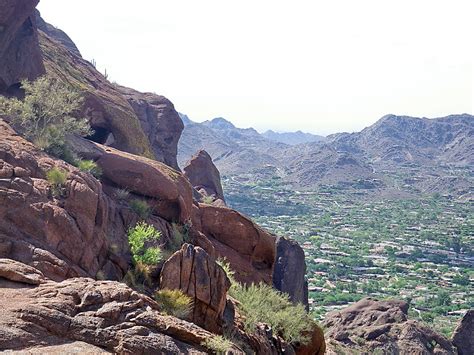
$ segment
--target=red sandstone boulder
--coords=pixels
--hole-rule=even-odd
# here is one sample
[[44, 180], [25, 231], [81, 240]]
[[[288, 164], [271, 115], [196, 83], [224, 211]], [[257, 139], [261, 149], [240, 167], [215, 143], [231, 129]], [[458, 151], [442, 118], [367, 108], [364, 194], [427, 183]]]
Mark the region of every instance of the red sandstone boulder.
[[220, 173], [212, 161], [212, 159], [206, 151], [202, 150], [195, 154], [184, 168], [184, 174], [189, 180], [194, 188], [200, 193], [201, 197], [200, 201], [202, 202], [204, 197], [208, 197], [212, 199], [214, 203], [220, 206], [225, 206], [225, 200], [220, 178]]
[[212, 243], [218, 255], [227, 259], [236, 273], [236, 279], [241, 282], [248, 283], [253, 283], [264, 282], [268, 284], [272, 284], [272, 278], [276, 254], [275, 239], [272, 235], [262, 229], [249, 219], [238, 212], [225, 207], [218, 207], [204, 204], [200, 204], [200, 223], [202, 232], [207, 236]]
[[161, 279], [160, 284], [160, 288], [165, 289], [179, 289], [188, 295], [193, 299], [193, 309], [191, 317], [192, 322], [214, 333], [222, 333], [222, 319], [226, 303], [226, 294], [230, 286], [230, 282], [227, 277], [224, 270], [202, 249], [185, 243], [180, 250], [175, 253], [165, 262], [160, 275]]

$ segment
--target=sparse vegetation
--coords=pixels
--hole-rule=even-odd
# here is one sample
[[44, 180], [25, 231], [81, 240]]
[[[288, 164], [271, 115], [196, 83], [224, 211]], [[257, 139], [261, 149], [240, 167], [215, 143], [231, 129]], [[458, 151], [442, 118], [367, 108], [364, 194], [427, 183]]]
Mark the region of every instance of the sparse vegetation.
[[142, 219], [144, 220], [148, 218], [151, 214], [152, 213], [152, 209], [147, 202], [139, 199], [134, 199], [129, 202], [129, 204], [130, 208]]
[[159, 263], [162, 259], [161, 248], [157, 246], [147, 247], [147, 243], [157, 243], [161, 237], [161, 232], [157, 231], [152, 225], [147, 224], [144, 222], [139, 222], [136, 226], [128, 230], [128, 240], [134, 264], [155, 265]]
[[130, 191], [126, 189], [117, 189], [114, 194], [117, 200], [122, 201], [127, 201], [130, 197]]
[[123, 282], [125, 283], [130, 287], [142, 293], [146, 293], [146, 287], [151, 287], [152, 281], [150, 271], [150, 266], [144, 264], [140, 262], [136, 262], [134, 267], [129, 270], [124, 277]]
[[64, 186], [67, 180], [67, 172], [60, 169], [56, 167], [54, 167], [46, 173], [47, 181], [50, 183], [51, 187], [51, 192], [54, 197], [59, 197], [63, 195], [64, 193]]
[[81, 171], [91, 173], [94, 177], [99, 178], [100, 178], [102, 174], [102, 170], [101, 169], [94, 161], [90, 160], [79, 160], [77, 164], [77, 166]]
[[211, 196], [204, 196], [201, 201], [202, 203], [207, 204], [212, 204], [214, 202], [214, 198]]
[[212, 351], [218, 355], [222, 355], [226, 353], [231, 348], [233, 344], [231, 341], [224, 337], [219, 335], [217, 335], [206, 339], [201, 345]]
[[253, 332], [257, 323], [265, 323], [271, 326], [273, 330], [289, 343], [298, 343], [305, 344], [310, 340], [303, 333], [311, 331], [314, 322], [307, 313], [303, 305], [295, 305], [290, 302], [288, 296], [263, 283], [246, 286], [237, 282], [234, 277], [234, 273], [229, 264], [225, 259], [220, 259], [216, 262], [223, 268], [231, 282], [231, 287], [228, 293], [239, 302], [237, 306], [240, 312], [245, 318], [244, 324], [247, 331]]
[[190, 313], [192, 309], [192, 300], [189, 296], [185, 294], [180, 290], [176, 289], [172, 290], [167, 289], [163, 289], [156, 292], [154, 297], [160, 306], [160, 310], [166, 314], [172, 316], [180, 318], [186, 318]]
[[0, 114], [11, 117], [13, 125], [28, 139], [39, 148], [57, 157], [67, 160], [73, 156], [66, 144], [66, 137], [70, 134], [86, 135], [90, 133], [90, 127], [87, 119], [77, 117], [76, 113], [80, 110], [83, 100], [80, 94], [58, 80], [44, 75], [33, 82], [26, 80], [22, 81], [21, 86], [25, 93], [24, 101], [13, 98], [0, 97]]

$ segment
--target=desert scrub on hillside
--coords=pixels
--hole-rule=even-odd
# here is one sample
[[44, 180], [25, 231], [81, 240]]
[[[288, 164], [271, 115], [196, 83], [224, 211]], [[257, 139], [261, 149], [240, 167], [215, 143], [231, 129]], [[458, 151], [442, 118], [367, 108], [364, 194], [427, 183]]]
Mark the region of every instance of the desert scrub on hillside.
[[82, 96], [76, 91], [58, 80], [47, 76], [43, 76], [32, 82], [26, 80], [22, 81], [21, 86], [25, 93], [24, 99], [0, 97], [0, 114], [10, 117], [14, 127], [37, 147], [57, 157], [64, 159], [70, 158], [72, 154], [67, 146], [66, 139], [67, 135], [72, 134], [86, 135], [90, 134], [90, 127], [87, 119], [78, 117], [76, 113], [80, 111], [83, 101]]
[[64, 186], [67, 180], [67, 172], [56, 167], [54, 167], [46, 173], [46, 176], [47, 180], [51, 186], [51, 192], [54, 197], [59, 197], [63, 195], [64, 193]]
[[91, 174], [95, 177], [99, 179], [100, 178], [102, 174], [102, 170], [94, 161], [90, 160], [80, 160], [77, 162], [77, 166], [81, 171], [90, 173]]
[[229, 265], [226, 261], [221, 259], [218, 262], [223, 268], [231, 282], [231, 287], [229, 290], [229, 294], [238, 301], [237, 307], [240, 313], [245, 317], [244, 326], [249, 333], [255, 331], [256, 323], [266, 323], [280, 336], [289, 343], [296, 343], [305, 344], [310, 340], [305, 334], [310, 333], [315, 323], [307, 313], [303, 305], [299, 304], [295, 305], [290, 301], [288, 296], [263, 283], [246, 286], [241, 284], [235, 280], [234, 273]]
[[220, 355], [226, 354], [227, 351], [230, 350], [233, 344], [231, 341], [222, 336], [218, 335], [214, 336], [206, 339], [205, 341], [201, 343], [201, 345], [214, 352], [215, 354]]
[[128, 240], [134, 264], [140, 263], [147, 265], [157, 265], [162, 259], [162, 255], [161, 248], [157, 246], [151, 247], [147, 247], [147, 243], [158, 243], [161, 238], [161, 232], [156, 230], [153, 226], [144, 222], [140, 222], [128, 230]]
[[190, 313], [192, 309], [192, 299], [187, 295], [180, 290], [176, 289], [172, 290], [168, 289], [163, 289], [155, 292], [154, 298], [160, 306], [160, 310], [164, 313], [168, 315], [183, 319], [187, 317]]
[[130, 191], [126, 189], [124, 189], [120, 188], [122, 189], [117, 189], [114, 193], [115, 198], [120, 201], [127, 201], [130, 197]]
[[129, 202], [129, 204], [130, 208], [142, 219], [144, 220], [148, 218], [151, 214], [152, 213], [152, 209], [149, 204], [145, 201], [138, 199], [134, 199]]

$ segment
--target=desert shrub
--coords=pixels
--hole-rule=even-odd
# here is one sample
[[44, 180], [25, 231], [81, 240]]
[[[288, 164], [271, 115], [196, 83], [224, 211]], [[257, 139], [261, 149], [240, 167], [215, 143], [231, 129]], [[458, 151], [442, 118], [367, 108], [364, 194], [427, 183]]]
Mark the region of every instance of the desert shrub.
[[169, 241], [167, 246], [169, 250], [173, 252], [177, 250], [185, 243], [190, 241], [189, 232], [189, 228], [190, 228], [188, 224], [183, 224], [183, 225], [175, 223], [172, 223], [172, 230], [171, 237]]
[[190, 314], [192, 307], [192, 300], [189, 296], [185, 294], [180, 290], [176, 289], [172, 290], [168, 289], [164, 289], [156, 292], [154, 296], [155, 300], [159, 303], [161, 311], [166, 314], [172, 316], [180, 318], [186, 318]]
[[137, 199], [132, 199], [129, 203], [130, 208], [142, 219], [146, 219], [151, 215], [152, 209], [146, 201], [141, 200]]
[[304, 344], [311, 340], [303, 334], [311, 331], [314, 324], [314, 322], [307, 313], [303, 305], [299, 304], [295, 305], [290, 301], [288, 296], [263, 283], [246, 286], [241, 284], [235, 280], [234, 273], [229, 263], [224, 259], [219, 258], [217, 262], [224, 270], [231, 283], [229, 294], [238, 301], [237, 307], [240, 313], [245, 317], [244, 326], [248, 332], [253, 332], [257, 323], [265, 323], [271, 326], [273, 330], [289, 343], [299, 343]]
[[90, 173], [97, 178], [98, 178], [102, 175], [102, 171], [101, 169], [94, 161], [90, 160], [80, 160], [77, 162], [77, 166], [81, 171]]
[[67, 172], [60, 169], [56, 167], [54, 167], [46, 173], [47, 181], [50, 183], [53, 196], [58, 197], [63, 195], [63, 191], [67, 178]]
[[51, 154], [62, 158], [72, 155], [66, 144], [66, 136], [70, 134], [89, 135], [90, 127], [87, 119], [77, 117], [75, 112], [79, 112], [83, 102], [81, 95], [70, 87], [51, 77], [43, 76], [32, 82], [26, 80], [22, 81], [21, 85], [25, 93], [24, 101], [13, 98], [0, 97], [0, 114], [11, 117], [13, 125], [28, 139], [39, 148]]
[[201, 202], [205, 204], [211, 204], [215, 201], [214, 200], [212, 196], [204, 196], [203, 198], [202, 196]]
[[126, 201], [129, 199], [130, 195], [130, 194], [129, 190], [125, 189], [117, 189], [114, 194], [116, 198], [117, 199], [121, 201]]
[[157, 231], [152, 225], [149, 225], [144, 222], [139, 222], [135, 227], [128, 229], [128, 240], [134, 264], [154, 265], [158, 263], [162, 260], [162, 255], [160, 247], [147, 247], [146, 244], [152, 242], [158, 242], [161, 237], [161, 232]]
[[140, 262], [136, 262], [134, 267], [128, 270], [122, 281], [132, 288], [142, 293], [146, 293], [146, 287], [151, 287], [152, 285], [151, 273], [150, 266]]
[[228, 339], [222, 336], [218, 335], [214, 336], [206, 339], [201, 345], [219, 355], [224, 354], [232, 347], [233, 343]]
[[218, 265], [220, 265], [223, 269], [231, 283], [231, 289], [235, 284], [236, 286], [237, 282], [235, 279], [235, 272], [231, 269], [230, 265], [227, 261], [226, 258], [218, 258], [216, 261]]

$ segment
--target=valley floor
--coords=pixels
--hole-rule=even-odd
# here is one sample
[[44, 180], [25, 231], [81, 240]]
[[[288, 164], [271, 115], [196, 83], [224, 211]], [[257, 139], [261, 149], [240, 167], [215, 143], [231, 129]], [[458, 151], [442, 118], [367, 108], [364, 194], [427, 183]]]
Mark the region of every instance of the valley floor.
[[310, 306], [315, 318], [321, 321], [327, 312], [344, 307], [366, 296], [372, 296], [380, 299], [399, 298], [410, 301], [410, 318], [421, 320], [448, 336], [467, 309], [474, 307], [474, 216], [472, 201], [436, 194], [419, 198], [387, 199], [362, 199], [360, 191], [324, 187], [314, 191], [296, 191], [272, 179], [254, 182], [234, 176], [224, 177], [223, 182], [227, 200], [231, 207], [249, 215], [265, 228], [274, 233], [295, 238], [305, 249], [309, 287]]

